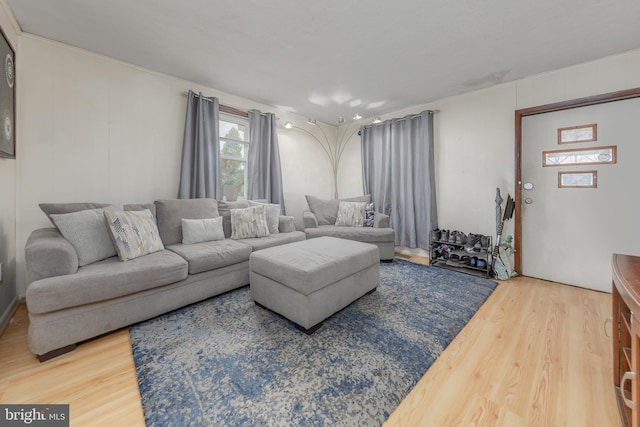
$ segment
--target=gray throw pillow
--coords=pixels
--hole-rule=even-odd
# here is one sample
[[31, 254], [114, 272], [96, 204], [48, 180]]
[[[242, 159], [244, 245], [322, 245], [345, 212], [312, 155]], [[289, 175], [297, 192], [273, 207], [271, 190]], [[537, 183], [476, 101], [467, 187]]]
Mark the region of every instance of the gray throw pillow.
[[112, 212], [105, 209], [104, 214], [108, 225], [111, 238], [116, 248], [119, 257], [121, 261], [127, 261], [144, 255], [163, 250], [164, 249], [155, 220], [150, 210], [138, 211], [126, 211]]
[[309, 195], [305, 196], [311, 212], [316, 216], [319, 225], [335, 225], [337, 219], [340, 200], [352, 202], [362, 202], [371, 203], [371, 196], [367, 195], [343, 199], [337, 200], [325, 200]]
[[232, 239], [240, 239], [264, 237], [269, 236], [269, 231], [266, 219], [266, 210], [265, 206], [256, 206], [243, 209], [231, 209], [231, 213]]
[[365, 219], [365, 210], [367, 203], [365, 202], [353, 202], [339, 201], [339, 209], [337, 219], [335, 225], [339, 226], [362, 227]]
[[50, 217], [53, 222], [65, 239], [69, 241], [77, 253], [79, 266], [87, 265], [116, 255], [116, 250], [111, 240], [103, 212], [112, 209], [122, 209], [122, 206], [108, 206], [105, 208], [91, 209], [68, 213], [60, 214], [51, 214]]
[[223, 229], [223, 217], [220, 216], [215, 218], [197, 219], [182, 219], [182, 233], [183, 237], [182, 242], [184, 244], [192, 244], [210, 241], [223, 240], [225, 237]]
[[269, 234], [275, 234], [279, 233], [279, 219], [281, 208], [280, 204], [272, 204], [260, 202], [252, 201], [248, 201], [249, 206], [265, 206], [266, 210], [267, 219], [267, 223], [269, 230]]

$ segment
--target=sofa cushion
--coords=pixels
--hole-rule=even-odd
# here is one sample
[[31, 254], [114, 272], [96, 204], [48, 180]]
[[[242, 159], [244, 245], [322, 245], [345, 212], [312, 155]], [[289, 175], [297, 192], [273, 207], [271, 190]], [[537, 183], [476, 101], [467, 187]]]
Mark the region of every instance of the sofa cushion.
[[40, 203], [39, 206], [41, 210], [45, 213], [47, 217], [51, 220], [51, 214], [64, 214], [87, 210], [94, 209], [103, 208], [110, 205], [105, 203], [83, 202], [75, 202], [71, 203]]
[[126, 261], [165, 249], [160, 238], [157, 226], [152, 214], [148, 209], [140, 211], [117, 212], [103, 211], [108, 225], [109, 233], [121, 261]]
[[151, 213], [154, 219], [154, 221], [158, 221], [156, 219], [156, 207], [154, 203], [148, 203], [144, 204], [124, 204], [124, 210], [127, 211], [139, 211], [146, 210], [148, 209]]
[[274, 235], [270, 235], [266, 237], [236, 240], [250, 246], [255, 251], [271, 247], [304, 240], [306, 239], [304, 232], [298, 231], [292, 231], [294, 232], [279, 233]]
[[248, 201], [250, 207], [263, 205], [266, 209], [266, 218], [269, 231], [269, 234], [274, 234], [279, 233], [279, 220], [281, 208], [280, 204], [272, 204], [260, 202], [252, 201]]
[[167, 249], [174, 252], [179, 255], [187, 261], [189, 266], [189, 274], [195, 274], [220, 268], [248, 260], [252, 250], [251, 247], [233, 240], [225, 239], [226, 240], [211, 241], [187, 245], [179, 244], [167, 246]]
[[370, 243], [379, 242], [395, 242], [395, 235], [393, 229], [389, 228], [354, 227], [347, 227], [327, 225], [328, 226], [320, 226], [316, 228], [309, 228], [305, 229], [306, 238], [308, 239], [317, 237], [326, 236], [334, 237]]
[[182, 244], [191, 244], [218, 240], [222, 240], [225, 238], [222, 224], [223, 220], [223, 217], [215, 217], [217, 218], [193, 219], [182, 219], [182, 233], [183, 235]]
[[337, 200], [325, 200], [309, 195], [305, 195], [307, 202], [311, 211], [316, 217], [318, 225], [335, 225], [337, 218], [340, 200], [352, 202], [363, 202], [370, 203], [371, 199], [370, 195], [361, 196]]
[[65, 239], [69, 241], [76, 251], [78, 258], [78, 265], [82, 266], [111, 257], [116, 255], [116, 250], [111, 240], [103, 212], [107, 209], [122, 209], [118, 206], [108, 207], [103, 208], [91, 209], [68, 213], [60, 214], [51, 214], [50, 218], [56, 226]]
[[232, 233], [231, 238], [235, 240], [240, 239], [263, 237], [269, 236], [269, 231], [266, 218], [266, 207], [263, 205], [240, 209], [231, 209], [231, 221]]
[[340, 201], [338, 214], [335, 225], [339, 226], [362, 227], [365, 219], [365, 208], [367, 204], [366, 202], [354, 202]]
[[33, 313], [45, 313], [70, 307], [78, 306], [111, 299], [170, 284], [185, 279], [188, 275], [188, 265], [186, 260], [171, 251], [165, 250], [137, 258], [128, 262], [120, 262], [116, 256], [79, 268], [78, 272], [74, 274], [52, 277], [35, 281], [28, 286], [26, 292], [26, 300], [29, 311]]
[[171, 199], [169, 200], [161, 200], [155, 201], [157, 222], [160, 236], [165, 246], [180, 243], [182, 242], [182, 219], [192, 219], [213, 218], [219, 216], [216, 199]]
[[[111, 204], [90, 202], [75, 202], [71, 203], [43, 203], [39, 204], [40, 209], [41, 209], [51, 221], [51, 214], [60, 214], [76, 212], [91, 209], [103, 208], [109, 206]], [[146, 204], [124, 204], [124, 211], [135, 211], [149, 209], [154, 217], [156, 217], [156, 211], [154, 203], [148, 203]]]

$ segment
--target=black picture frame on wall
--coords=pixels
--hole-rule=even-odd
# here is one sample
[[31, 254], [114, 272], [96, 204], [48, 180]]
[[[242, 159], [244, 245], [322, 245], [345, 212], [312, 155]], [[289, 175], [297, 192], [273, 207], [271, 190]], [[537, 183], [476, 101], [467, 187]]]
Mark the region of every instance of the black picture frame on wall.
[[2, 68], [2, 72], [0, 76], [0, 157], [16, 159], [15, 118], [15, 53], [7, 39], [3, 30], [0, 27], [0, 33], [2, 36], [0, 39], [0, 59]]

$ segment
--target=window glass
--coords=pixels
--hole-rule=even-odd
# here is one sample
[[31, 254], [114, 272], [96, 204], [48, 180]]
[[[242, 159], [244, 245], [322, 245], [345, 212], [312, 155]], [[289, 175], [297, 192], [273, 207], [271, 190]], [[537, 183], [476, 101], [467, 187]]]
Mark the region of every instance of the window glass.
[[246, 196], [245, 186], [247, 170], [247, 159], [249, 142], [248, 119], [229, 115], [221, 113], [219, 121], [220, 151], [220, 173], [223, 187], [226, 185], [234, 185], [238, 186], [238, 196], [245, 198]]

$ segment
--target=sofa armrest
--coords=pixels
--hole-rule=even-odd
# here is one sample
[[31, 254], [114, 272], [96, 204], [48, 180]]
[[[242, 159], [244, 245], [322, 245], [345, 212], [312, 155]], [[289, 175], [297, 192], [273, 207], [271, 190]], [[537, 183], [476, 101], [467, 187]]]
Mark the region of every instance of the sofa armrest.
[[41, 228], [33, 231], [26, 242], [25, 249], [26, 278], [28, 284], [40, 279], [76, 273], [78, 270], [78, 258], [74, 248], [60, 233], [56, 228]]
[[280, 233], [286, 233], [296, 231], [294, 216], [281, 216], [283, 215], [279, 216], [279, 227], [278, 229]]
[[382, 213], [375, 212], [374, 217], [374, 223], [373, 227], [376, 228], [390, 228], [390, 216]]
[[308, 228], [317, 228], [318, 226], [318, 222], [316, 217], [312, 212], [308, 211], [304, 211], [303, 214], [303, 226], [305, 229]]

